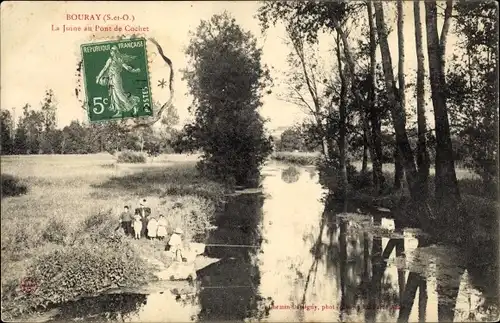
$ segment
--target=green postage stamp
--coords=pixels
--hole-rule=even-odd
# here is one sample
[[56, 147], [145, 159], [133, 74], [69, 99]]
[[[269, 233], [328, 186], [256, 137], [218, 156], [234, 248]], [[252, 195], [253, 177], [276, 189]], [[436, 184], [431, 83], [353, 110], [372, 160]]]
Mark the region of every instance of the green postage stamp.
[[137, 117], [148, 117], [153, 115], [153, 111], [146, 48], [146, 38], [136, 38], [80, 45], [83, 63], [83, 73], [88, 114], [90, 122]]

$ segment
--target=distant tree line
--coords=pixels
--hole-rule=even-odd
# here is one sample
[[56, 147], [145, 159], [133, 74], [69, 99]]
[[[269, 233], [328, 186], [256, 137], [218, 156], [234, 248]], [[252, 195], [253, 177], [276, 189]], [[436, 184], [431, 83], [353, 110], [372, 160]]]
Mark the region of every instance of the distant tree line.
[[[278, 138], [274, 139], [274, 146], [276, 151], [293, 152], [293, 151], [306, 152], [321, 152], [321, 142], [320, 138], [316, 138], [313, 131], [307, 122], [302, 125], [294, 125], [284, 130]], [[470, 168], [474, 161], [475, 151], [468, 148], [468, 143], [461, 137], [457, 135], [452, 135], [451, 138], [453, 146], [453, 156], [458, 165]], [[365, 154], [363, 138], [360, 134], [353, 136], [348, 147], [349, 154], [352, 160], [366, 161], [369, 157]], [[394, 143], [394, 134], [387, 131], [381, 131], [382, 142], [386, 143], [382, 147], [382, 163], [394, 163], [394, 152], [392, 148], [388, 143]], [[429, 148], [429, 160], [434, 163], [435, 136], [431, 130], [427, 135], [427, 145]], [[416, 129], [408, 129], [409, 141], [412, 148], [416, 149], [418, 142], [418, 135]]]
[[131, 131], [121, 125], [120, 121], [113, 121], [98, 123], [91, 123], [74, 120], [68, 125], [61, 129], [57, 127], [57, 104], [52, 90], [48, 90], [45, 94], [40, 109], [34, 109], [27, 103], [22, 109], [22, 113], [16, 121], [10, 111], [2, 109], [0, 116], [0, 128], [1, 142], [0, 151], [2, 155], [53, 154], [87, 154], [103, 152], [113, 153], [117, 151], [126, 150], [140, 151], [153, 155], [161, 153], [182, 152], [186, 149], [182, 140], [183, 136], [182, 132], [174, 128], [179, 120], [176, 110], [171, 107], [156, 128], [150, 127], [139, 128]]

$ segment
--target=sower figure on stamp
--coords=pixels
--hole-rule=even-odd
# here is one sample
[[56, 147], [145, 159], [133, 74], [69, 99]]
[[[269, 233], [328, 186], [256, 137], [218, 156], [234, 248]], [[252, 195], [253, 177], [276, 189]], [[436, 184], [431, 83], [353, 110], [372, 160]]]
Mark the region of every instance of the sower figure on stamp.
[[147, 237], [147, 230], [148, 218], [151, 213], [151, 208], [147, 207], [146, 206], [146, 202], [147, 202], [145, 198], [144, 198], [140, 200], [140, 207], [135, 210], [135, 214], [136, 214], [140, 215], [142, 224], [141, 235], [143, 237]]
[[105, 65], [96, 78], [96, 83], [104, 86], [108, 86], [110, 101], [109, 109], [116, 113], [113, 117], [121, 116], [122, 112], [127, 112], [133, 110], [135, 115], [137, 112], [141, 101], [138, 96], [127, 94], [123, 87], [123, 83], [121, 74], [124, 69], [132, 73], [139, 73], [141, 69], [132, 67], [127, 64], [135, 58], [135, 57], [120, 52], [117, 46], [112, 46], [110, 52], [110, 58], [107, 60]]

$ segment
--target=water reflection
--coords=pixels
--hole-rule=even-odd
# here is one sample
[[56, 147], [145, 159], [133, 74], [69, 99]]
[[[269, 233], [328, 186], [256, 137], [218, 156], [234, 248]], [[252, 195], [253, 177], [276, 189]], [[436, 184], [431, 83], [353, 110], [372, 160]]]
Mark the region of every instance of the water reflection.
[[296, 167], [292, 166], [282, 170], [281, 175], [282, 180], [285, 182], [290, 184], [298, 181], [300, 176], [300, 172]]
[[[472, 317], [470, 313], [478, 310], [474, 308], [467, 309], [462, 299], [478, 291], [471, 286], [464, 264], [449, 255], [461, 253], [453, 248], [431, 246], [424, 236], [413, 230], [396, 229], [392, 220], [376, 216], [369, 217], [371, 226], [358, 226], [358, 221], [343, 217], [344, 206], [350, 212], [358, 209], [353, 205], [346, 205], [329, 197], [324, 204], [317, 199], [323, 193], [311, 182], [312, 177], [303, 172], [296, 184], [279, 191], [271, 188], [280, 185], [271, 178], [264, 183], [264, 187], [270, 194], [264, 205], [264, 236], [270, 241], [262, 246], [265, 254], [272, 253], [276, 257], [262, 256], [262, 277], [261, 292], [263, 296], [272, 296], [276, 303], [269, 316], [268, 321], [352, 321], [381, 322], [392, 321], [405, 322], [462, 321]], [[279, 233], [267, 221], [281, 224], [281, 229]], [[481, 294], [480, 302], [485, 302], [488, 298]], [[445, 250], [445, 254], [434, 252], [441, 248]], [[320, 211], [318, 205], [324, 205], [324, 209]], [[303, 201], [308, 201], [306, 210]], [[373, 230], [378, 227], [387, 230]], [[494, 298], [498, 301], [498, 292]], [[301, 242], [297, 235], [302, 235]]]
[[257, 289], [260, 283], [260, 275], [256, 255], [259, 251], [261, 240], [260, 224], [262, 220], [262, 208], [264, 197], [260, 194], [243, 194], [234, 197], [228, 201], [223, 212], [217, 216], [215, 224], [218, 228], [211, 233], [208, 239], [208, 244], [218, 244], [222, 246], [207, 246], [206, 255], [215, 258], [221, 258], [221, 260], [199, 271], [198, 274], [201, 279], [200, 303], [201, 311], [198, 317], [200, 321], [209, 320], [241, 320], [247, 317], [259, 315], [257, 311], [258, 300]]
[[[221, 259], [197, 272], [198, 280], [192, 294], [166, 292], [147, 295], [122, 295], [123, 301], [96, 298], [95, 303], [67, 304], [63, 309], [64, 317], [81, 317], [88, 311], [100, 319], [134, 322], [168, 321], [259, 320], [271, 322], [298, 321], [333, 322], [436, 322], [488, 320], [493, 321], [498, 314], [498, 290], [492, 282], [498, 282], [495, 271], [486, 266], [468, 264], [461, 251], [448, 247], [432, 244], [416, 230], [395, 228], [393, 221], [375, 213], [366, 215], [359, 214], [357, 205], [346, 204], [329, 197], [321, 199], [326, 193], [317, 182], [317, 176], [311, 176], [311, 172], [297, 167], [293, 185], [266, 165], [267, 176], [262, 181], [263, 194], [242, 194], [229, 197], [224, 210], [216, 218], [217, 229], [209, 234], [208, 243], [220, 245], [207, 247], [206, 256]], [[276, 163], [275, 168], [286, 171], [287, 167]]]
[[80, 318], [84, 317], [88, 321], [100, 321], [104, 320], [115, 321], [123, 321], [129, 319], [137, 314], [141, 306], [146, 303], [147, 295], [131, 294], [114, 294], [112, 295], [102, 295], [98, 297], [94, 297], [84, 298], [77, 301], [69, 302], [63, 305], [58, 308], [58, 314], [52, 319], [55, 321], [65, 321], [74, 318]]

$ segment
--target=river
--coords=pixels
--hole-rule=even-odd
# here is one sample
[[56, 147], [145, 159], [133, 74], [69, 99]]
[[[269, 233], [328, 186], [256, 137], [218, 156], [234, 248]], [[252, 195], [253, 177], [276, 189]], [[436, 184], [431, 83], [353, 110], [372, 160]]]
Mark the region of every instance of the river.
[[240, 246], [208, 246], [205, 255], [220, 260], [198, 271], [198, 280], [187, 291], [177, 288], [170, 288], [147, 295], [125, 293], [109, 294], [64, 304], [51, 320], [83, 319], [87, 321], [162, 322], [216, 321], [226, 320], [278, 322], [286, 321], [345, 322], [434, 322], [494, 320], [498, 315], [498, 294], [496, 272], [487, 264], [472, 266], [464, 258], [464, 253], [451, 247], [426, 243], [425, 235], [414, 229], [395, 232], [393, 221], [387, 216], [364, 214], [357, 208], [345, 214], [335, 202], [325, 200], [326, 193], [318, 183], [318, 174], [311, 168], [292, 168], [272, 161], [262, 169], [262, 192], [244, 192], [229, 196], [226, 205], [216, 218], [216, 229], [209, 234], [208, 243]]

